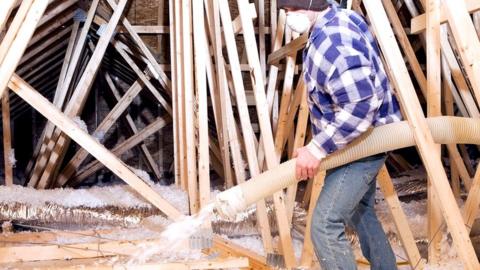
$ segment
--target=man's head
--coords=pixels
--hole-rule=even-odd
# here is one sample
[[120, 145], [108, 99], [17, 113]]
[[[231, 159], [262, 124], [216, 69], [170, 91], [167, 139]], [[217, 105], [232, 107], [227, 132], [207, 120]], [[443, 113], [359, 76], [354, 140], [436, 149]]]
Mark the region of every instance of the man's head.
[[286, 23], [292, 30], [299, 33], [303, 33], [309, 31], [312, 26], [315, 22], [318, 16], [319, 12], [321, 12], [328, 8], [330, 4], [328, 0], [278, 0], [277, 3], [278, 8], [285, 9], [287, 13]]

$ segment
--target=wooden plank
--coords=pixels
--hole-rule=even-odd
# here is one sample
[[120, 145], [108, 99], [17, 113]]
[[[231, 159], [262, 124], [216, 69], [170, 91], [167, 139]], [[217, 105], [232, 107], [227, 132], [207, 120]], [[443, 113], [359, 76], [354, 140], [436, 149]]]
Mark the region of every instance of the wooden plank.
[[13, 186], [13, 165], [11, 159], [14, 158], [13, 153], [11, 138], [11, 133], [10, 112], [10, 108], [9, 91], [6, 91], [2, 99], [2, 116], [3, 138], [3, 144], [4, 160], [5, 172], [4, 170], [5, 178], [5, 185], [9, 186]]
[[396, 11], [395, 8], [390, 0], [381, 0], [384, 6], [390, 21], [392, 23], [392, 27], [399, 43], [401, 45], [403, 52], [404, 52], [422, 92], [424, 97], [427, 97], [427, 80], [425, 76], [410, 42]]
[[[111, 126], [115, 124], [118, 118], [126, 111], [128, 107], [136, 96], [141, 92], [142, 86], [138, 80], [125, 92], [123, 96], [100, 124], [95, 131], [98, 135], [100, 132], [105, 133], [109, 130]], [[60, 174], [58, 178], [57, 182], [59, 186], [63, 186], [77, 170], [85, 159], [87, 158], [89, 153], [84, 149], [79, 149], [74, 155], [71, 159], [65, 166], [63, 170]]]
[[472, 185], [467, 197], [464, 208], [463, 215], [466, 227], [467, 227], [467, 232], [470, 232], [474, 222], [477, 218], [478, 210], [480, 206], [480, 171], [477, 167], [477, 170], [473, 179]]
[[[132, 25], [132, 30], [136, 32], [138, 34], [167, 34], [171, 32], [169, 26], [157, 25]], [[164, 11], [162, 10], [161, 10], [162, 12]]]
[[125, 49], [126, 45], [118, 41], [114, 41], [114, 46], [117, 51], [128, 64], [143, 83], [156, 99], [162, 106], [165, 111], [172, 115], [172, 111], [170, 103], [166, 101], [164, 97], [160, 94], [158, 90], [150, 81], [142, 70], [138, 66], [131, 57], [127, 54]]
[[[441, 115], [441, 74], [440, 41], [440, 0], [426, 0], [426, 38], [427, 74], [427, 90], [426, 94], [427, 104], [427, 116], [432, 117]], [[435, 264], [440, 261], [441, 241], [443, 236], [442, 229], [442, 222], [441, 211], [438, 202], [439, 198], [433, 186], [430, 174], [428, 180], [427, 192], [428, 196], [427, 203], [428, 233], [429, 244], [428, 251], [428, 256], [429, 262]], [[441, 153], [441, 146], [437, 145], [436, 153]]]
[[172, 70], [171, 75], [172, 106], [173, 129], [174, 145], [173, 147], [174, 151], [174, 159], [173, 163], [174, 167], [174, 181], [177, 186], [179, 185], [179, 145], [177, 142], [178, 134], [179, 130], [178, 125], [178, 113], [177, 86], [177, 62], [176, 51], [175, 53], [177, 47], [176, 42], [176, 27], [177, 27], [175, 19], [175, 5], [176, 5], [174, 0], [169, 0], [169, 24], [171, 35], [169, 36], [170, 40], [170, 61]]
[[38, 27], [40, 27], [54, 18], [58, 15], [64, 12], [71, 7], [76, 4], [77, 4], [78, 0], [65, 0], [49, 9], [48, 9], [42, 17], [37, 26]]
[[[450, 148], [448, 156], [450, 163], [450, 176], [452, 191], [454, 195], [457, 200], [461, 199], [461, 191], [459, 175], [457, 167], [455, 163], [453, 162], [454, 158], [450, 152]], [[451, 76], [445, 78], [444, 76], [442, 83], [442, 90], [444, 98], [444, 104], [445, 114], [451, 116], [455, 116], [453, 94], [451, 93], [451, 89], [449, 89], [449, 84], [446, 80], [451, 80]], [[446, 61], [443, 57], [442, 62], [442, 70], [447, 66]], [[458, 154], [458, 149], [456, 149], [456, 145], [451, 145], [454, 146]]]
[[269, 270], [273, 269], [266, 264], [266, 258], [256, 253], [242, 247], [232, 242], [217, 235], [213, 235], [213, 250], [218, 251], [227, 255], [234, 256], [247, 257], [249, 260], [249, 264], [251, 269], [260, 270]]
[[295, 39], [279, 49], [271, 53], [268, 57], [268, 64], [273, 65], [278, 65], [281, 60], [286, 58], [287, 56], [297, 52], [298, 51], [304, 48], [304, 47], [308, 40], [308, 33], [306, 33]]
[[58, 29], [67, 26], [66, 23], [73, 19], [74, 15], [74, 12], [68, 12], [63, 14], [62, 14], [60, 18], [58, 18], [53, 22], [48, 25], [48, 27], [43, 27], [39, 29], [35, 33], [29, 42], [27, 48], [34, 47], [36, 47], [33, 45], [40, 46], [36, 44], [45, 38], [50, 35], [54, 35], [58, 33]]
[[[279, 164], [278, 158], [276, 157], [273, 137], [265, 91], [265, 86], [261, 69], [252, 21], [247, 17], [248, 3], [238, 0], [237, 3], [242, 21], [242, 26], [244, 33], [244, 40], [247, 53], [248, 61], [251, 66], [253, 72], [251, 72], [252, 84], [254, 87], [255, 94], [257, 115], [261, 131], [261, 138], [263, 142], [266, 155], [267, 168], [271, 169], [275, 167]], [[275, 210], [275, 214], [279, 230], [281, 249], [284, 256], [286, 268], [290, 268], [296, 266], [297, 264], [293, 249], [292, 240], [290, 233], [290, 228], [287, 217], [287, 213], [285, 208], [283, 191], [279, 191], [273, 195]]]
[[[294, 70], [295, 66], [297, 52], [287, 55], [285, 73], [282, 91], [282, 95], [280, 101], [280, 106], [279, 117], [277, 127], [275, 134], [275, 153], [279, 161], [280, 161], [283, 150], [284, 144], [286, 140], [286, 133], [292, 130], [287, 128], [287, 124], [294, 124], [287, 121], [289, 110], [295, 110], [298, 108], [299, 102], [297, 103], [297, 107], [290, 107], [291, 99], [292, 99]], [[292, 33], [292, 30], [288, 29], [286, 35], [286, 43], [288, 44], [290, 41], [290, 37]], [[299, 85], [303, 84], [303, 78], [304, 77], [300, 76]]]
[[[211, 100], [212, 100], [214, 116], [217, 129], [217, 136], [219, 143], [220, 160], [223, 162], [223, 177], [226, 187], [229, 188], [234, 186], [232, 169], [226, 164], [230, 164], [229, 140], [232, 148], [232, 155], [237, 181], [241, 181], [246, 179], [245, 172], [241, 165], [243, 162], [237, 142], [236, 129], [229, 130], [228, 124], [233, 122], [228, 120], [234, 117], [229, 115], [232, 111], [230, 97], [227, 92], [228, 85], [226, 83], [226, 78], [224, 60], [221, 52], [222, 50], [220, 22], [217, 2], [206, 1], [205, 2], [207, 18], [206, 16], [209, 27], [210, 41], [212, 45], [213, 53], [213, 57], [215, 60], [215, 67], [210, 57], [207, 57], [207, 75], [209, 78]], [[205, 54], [210, 55], [208, 48], [205, 48]], [[232, 136], [229, 139], [229, 131]]]
[[447, 29], [443, 28], [441, 32], [441, 36], [442, 54], [448, 64], [450, 70], [451, 76], [455, 82], [459, 93], [464, 104], [468, 112], [468, 115], [475, 118], [480, 118], [480, 113], [478, 108], [468, 86], [466, 79], [464, 76], [462, 71], [448, 40], [448, 36]]
[[12, 10], [13, 10], [15, 2], [17, 2], [14, 0], [4, 0], [0, 5], [0, 32], [2, 31], [4, 26], [10, 15]]
[[463, 66], [472, 86], [474, 94], [477, 98], [480, 98], [480, 42], [475, 29], [468, 13], [466, 5], [463, 1], [445, 1], [444, 5], [448, 20], [456, 45], [458, 52], [463, 64]]
[[[447, 61], [445, 57], [443, 57], [442, 62], [443, 83], [444, 89], [444, 96], [445, 108], [448, 115], [454, 115], [453, 110], [453, 101], [451, 98], [456, 90], [453, 85], [452, 79], [451, 72], [448, 66]], [[471, 184], [472, 180], [460, 154], [456, 145], [447, 145], [447, 147], [449, 154], [451, 165], [453, 165], [457, 171], [455, 172], [460, 175], [464, 183], [466, 190], [469, 191], [472, 183]], [[464, 116], [468, 116], [468, 113], [465, 112]], [[465, 82], [463, 76], [462, 77], [463, 82]], [[458, 102], [457, 105], [458, 108]]]
[[445, 87], [449, 90], [449, 92], [453, 97], [454, 100], [456, 104], [460, 115], [467, 117], [470, 115], [467, 110], [463, 101], [455, 85], [452, 80], [452, 74], [449, 66], [448, 66], [446, 58], [442, 54], [442, 76], [445, 83]]
[[2, 63], [12, 44], [19, 30], [22, 25], [33, 2], [33, 0], [29, 0], [23, 1], [21, 5], [15, 14], [15, 16], [10, 24], [6, 33], [1, 42], [0, 47], [0, 63]]
[[213, 269], [242, 269], [249, 266], [249, 262], [248, 258], [238, 257], [227, 257], [225, 258], [206, 259], [200, 260], [182, 261], [162, 262], [138, 264], [133, 263], [125, 264], [119, 263], [112, 265], [107, 263], [103, 264], [99, 264], [97, 259], [79, 259], [59, 261], [52, 261], [12, 264], [12, 268], [23, 268], [43, 270], [125, 270], [190, 270]]
[[401, 242], [407, 256], [412, 269], [423, 269], [425, 266], [425, 260], [421, 257], [412, 232], [408, 223], [407, 217], [402, 209], [397, 193], [395, 191], [391, 178], [385, 165], [380, 170], [377, 179], [380, 188], [386, 201], [399, 236]]
[[[162, 179], [162, 176], [156, 163], [152, 155], [148, 149], [145, 143], [141, 143], [143, 144], [140, 144], [140, 149], [146, 161], [148, 166], [152, 171], [158, 180]], [[113, 82], [110, 75], [106, 72], [105, 77], [106, 81], [114, 96], [118, 103], [121, 99], [120, 93]], [[131, 130], [133, 134], [134, 135], [138, 133], [139, 132], [131, 115], [127, 113], [125, 116], [127, 123]]]
[[209, 143], [208, 109], [207, 98], [206, 65], [206, 59], [208, 55], [205, 54], [205, 49], [207, 45], [205, 29], [204, 6], [203, 1], [193, 1], [192, 6], [194, 48], [195, 56], [195, 72], [198, 106], [198, 115], [197, 119], [198, 123], [198, 168], [199, 196], [200, 208], [206, 206], [210, 201], [210, 188]]
[[185, 113], [185, 124], [186, 154], [187, 169], [188, 189], [191, 214], [199, 212], [198, 183], [197, 179], [196, 152], [196, 146], [194, 126], [196, 121], [194, 111], [195, 102], [194, 101], [193, 51], [192, 44], [193, 44], [192, 29], [192, 17], [191, 2], [188, 0], [182, 0], [182, 31], [184, 62], [183, 71], [185, 75], [183, 79], [184, 83]]
[[[111, 151], [114, 155], [120, 157], [124, 153], [137, 145], [142, 143], [145, 139], [154, 134], [167, 125], [168, 119], [159, 118], [153, 122], [143, 129], [136, 134], [114, 147]], [[81, 183], [85, 179], [100, 169], [104, 166], [102, 163], [97, 160], [95, 160], [84, 166], [81, 171], [77, 172], [74, 176], [61, 183], [63, 185], [69, 181], [68, 184], [71, 186], [75, 186]]]
[[[293, 148], [291, 153], [297, 149], [304, 146], [305, 140], [305, 136], [308, 123], [309, 110], [307, 100], [307, 91], [306, 86], [303, 79], [303, 74], [302, 74], [298, 83], [296, 91], [296, 96], [292, 105], [293, 109], [294, 108], [298, 107], [298, 112], [297, 123], [296, 128], [293, 128], [295, 113], [290, 113], [287, 122], [287, 130], [291, 130], [295, 133], [293, 143]], [[289, 223], [293, 222], [292, 221], [298, 183], [295, 183], [287, 188], [286, 205]], [[288, 156], [291, 158], [291, 155]]]
[[95, 158], [101, 162], [114, 173], [128, 184], [141, 195], [164, 213], [171, 219], [176, 220], [182, 216], [180, 212], [171, 205], [153, 190], [153, 189], [126, 167], [127, 166], [112, 153], [85, 132], [78, 127], [76, 123], [67, 116], [61, 112], [52, 104], [17, 76], [14, 74], [8, 86], [18, 95], [69, 136], [78, 144], [89, 151]]
[[[274, 48], [275, 46], [275, 40], [273, 35], [276, 33], [277, 33], [277, 20], [280, 20], [280, 16], [277, 9], [277, 1], [275, 0], [270, 0], [270, 21], [271, 27], [270, 25], [271, 33], [271, 48]], [[279, 12], [283, 12], [285, 11], [281, 11]], [[274, 49], [271, 50], [274, 51]]]
[[[246, 151], [247, 161], [251, 176], [254, 176], [260, 174], [260, 170], [255, 148], [254, 135], [248, 110], [243, 82], [242, 75], [239, 69], [240, 62], [239, 61], [237, 48], [235, 42], [231, 17], [228, 2], [225, 0], [218, 1], [218, 6], [220, 13], [220, 18], [223, 25], [225, 42], [231, 67], [232, 82], [234, 87], [238, 113], [243, 134], [244, 144]], [[259, 219], [258, 226], [261, 233], [264, 250], [268, 253], [273, 251], [271, 232], [268, 220], [265, 202], [262, 200], [257, 203], [257, 218]], [[244, 36], [248, 34], [248, 29], [246, 29], [242, 19], [242, 26], [245, 32]], [[240, 182], [245, 180], [243, 179], [237, 179]]]
[[[80, 25], [80, 22], [76, 21], [75, 21], [72, 28], [65, 55], [63, 63], [56, 90], [55, 91], [55, 95], [57, 95], [57, 93], [60, 89], [66, 77], [72, 56], [75, 45], [75, 43]], [[54, 104], [56, 103], [55, 96], [54, 98]]]
[[187, 168], [185, 163], [186, 159], [185, 140], [185, 131], [184, 108], [184, 91], [181, 90], [184, 89], [184, 77], [185, 75], [183, 71], [184, 67], [183, 55], [182, 35], [181, 37], [182, 29], [182, 23], [181, 2], [177, 2], [175, 6], [175, 23], [177, 27], [175, 29], [175, 36], [177, 48], [176, 47], [177, 66], [176, 70], [177, 74], [177, 94], [178, 106], [177, 117], [179, 124], [178, 140], [173, 142], [179, 145], [179, 150], [180, 155], [179, 160], [179, 182], [182, 189], [186, 191], [187, 189]]
[[307, 214], [306, 227], [303, 246], [301, 256], [300, 263], [300, 267], [307, 268], [311, 268], [315, 254], [314, 253], [314, 249], [313, 244], [311, 238], [311, 223], [315, 207], [322, 188], [324, 184], [325, 172], [326, 171], [322, 171], [317, 173], [314, 178], [309, 181], [313, 183], [312, 185], [311, 196]]
[[392, 79], [397, 83], [397, 94], [403, 107], [405, 113], [411, 127], [414, 132], [414, 137], [425, 167], [431, 179], [437, 195], [441, 198], [440, 203], [443, 215], [453, 239], [454, 245], [464, 265], [465, 269], [476, 269], [480, 268], [477, 258], [465, 227], [454, 197], [449, 186], [448, 180], [444, 170], [440, 159], [440, 155], [434, 142], [423, 115], [421, 107], [416, 97], [414, 88], [405, 65], [402, 58], [400, 50], [394, 39], [394, 35], [389, 23], [380, 0], [370, 0], [363, 2], [382, 50], [387, 51], [384, 55], [389, 67], [396, 67], [391, 69]]
[[[61, 109], [64, 106], [68, 91], [74, 79], [74, 74], [77, 66], [81, 60], [83, 50], [91, 24], [99, 2], [99, 0], [94, 0], [91, 5], [89, 10], [82, 30], [76, 42], [74, 51], [67, 72], [65, 76], [66, 80], [62, 84], [62, 88], [56, 91], [54, 99], [54, 105]], [[29, 186], [35, 186], [38, 181], [41, 168], [36, 165], [40, 162], [40, 158], [47, 152], [46, 148], [48, 143], [53, 135], [54, 129], [54, 125], [50, 123], [47, 123], [35, 149], [32, 160], [36, 160], [35, 164], [32, 162], [27, 166], [26, 173], [30, 178], [29, 182]], [[35, 170], [37, 170], [35, 178], [31, 178]]]
[[28, 42], [31, 38], [33, 34], [37, 24], [45, 10], [49, 1], [45, 0], [39, 0], [34, 2], [28, 10], [28, 11], [23, 22], [16, 33], [15, 37], [5, 56], [0, 57], [0, 97], [2, 97], [10, 78], [13, 74], [27, 46]]
[[[417, 34], [426, 29], [426, 26], [427, 16], [425, 13], [412, 18], [411, 23], [410, 29], [412, 34]], [[471, 13], [480, 10], [480, 2], [479, 2], [475, 0], [463, 0], [461, 1], [457, 1], [463, 3], [460, 5], [466, 6], [467, 9], [468, 7], [468, 12]], [[448, 19], [448, 9], [447, 5], [444, 5], [444, 8], [441, 9], [440, 19], [440, 23], [445, 23]]]
[[[269, 113], [272, 114], [275, 93], [276, 91], [276, 85], [279, 69], [276, 65], [271, 65], [269, 68], [267, 88], [267, 98]], [[285, 30], [285, 26], [286, 14], [284, 10], [280, 10], [278, 18], [278, 22], [275, 34], [275, 38], [272, 40], [273, 44], [272, 48], [273, 51], [277, 51], [282, 45]]]
[[264, 78], [264, 82], [266, 79], [266, 71], [267, 67], [266, 60], [266, 40], [265, 13], [265, 0], [257, 0], [258, 6], [258, 36], [259, 52], [260, 62]]
[[[158, 80], [161, 85], [166, 89], [168, 94], [171, 94], [171, 82], [165, 73], [165, 72], [158, 63], [155, 58], [151, 52], [140, 37], [132, 28], [132, 26], [125, 16], [122, 20], [123, 25], [135, 42], [140, 49], [142, 53], [146, 56], [152, 66], [148, 66], [153, 68], [154, 77]], [[115, 10], [118, 5], [112, 0], [107, 0], [110, 6]]]
[[[100, 67], [103, 57], [110, 41], [115, 33], [115, 29], [123, 13], [127, 0], [121, 0], [114, 11], [105, 31], [101, 36], [84, 72], [81, 77], [65, 110], [65, 112], [69, 117], [73, 117], [77, 115], [81, 112], [86, 101], [97, 72]], [[45, 169], [42, 174], [38, 173], [32, 175], [31, 182], [40, 178], [37, 187], [40, 188], [46, 188], [50, 183], [50, 177], [55, 169], [59, 166], [61, 162], [57, 162], [59, 157], [63, 157], [63, 156], [70, 141], [67, 136], [56, 131], [55, 132], [51, 139], [53, 147], [51, 148], [47, 148], [47, 151], [41, 157], [37, 167], [37, 172], [42, 171], [42, 168], [46, 165]], [[48, 151], [48, 149], [54, 149], [52, 151]]]

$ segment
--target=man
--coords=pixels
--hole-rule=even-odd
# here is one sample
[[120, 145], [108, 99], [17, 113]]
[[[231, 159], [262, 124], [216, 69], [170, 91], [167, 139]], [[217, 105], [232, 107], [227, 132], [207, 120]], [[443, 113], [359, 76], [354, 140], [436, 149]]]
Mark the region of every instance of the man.
[[[398, 103], [393, 94], [379, 56], [379, 50], [365, 20], [355, 12], [338, 8], [328, 0], [278, 0], [278, 7], [287, 10], [287, 24], [294, 31], [302, 33], [310, 31], [309, 39], [303, 55], [303, 62], [312, 129], [314, 135], [312, 141], [306, 146], [297, 150], [295, 154], [297, 158], [296, 171], [298, 179], [308, 179], [314, 176], [321, 161], [328, 155], [345, 147], [369, 128], [401, 120]], [[338, 269], [356, 269], [356, 263], [349, 243], [345, 236], [345, 225], [350, 225], [358, 233], [363, 254], [369, 261], [372, 269], [396, 269], [395, 257], [374, 210], [376, 183], [375, 179], [386, 158], [385, 153], [350, 163], [327, 172], [324, 185], [316, 205], [313, 216], [311, 234], [317, 256], [323, 270]]]

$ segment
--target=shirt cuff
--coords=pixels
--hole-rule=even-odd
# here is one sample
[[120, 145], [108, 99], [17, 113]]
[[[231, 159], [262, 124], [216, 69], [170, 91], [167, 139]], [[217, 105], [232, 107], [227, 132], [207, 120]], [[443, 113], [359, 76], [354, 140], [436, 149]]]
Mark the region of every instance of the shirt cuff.
[[327, 156], [327, 152], [325, 150], [318, 146], [316, 142], [312, 139], [310, 143], [306, 146], [309, 151], [316, 159], [321, 160], [326, 156]]

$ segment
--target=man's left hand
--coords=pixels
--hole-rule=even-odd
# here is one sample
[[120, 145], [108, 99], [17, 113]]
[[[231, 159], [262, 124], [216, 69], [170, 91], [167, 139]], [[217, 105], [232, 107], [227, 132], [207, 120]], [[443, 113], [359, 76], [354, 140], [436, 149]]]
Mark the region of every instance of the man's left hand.
[[297, 149], [293, 154], [293, 158], [297, 157], [296, 164], [296, 176], [298, 180], [305, 180], [314, 177], [320, 164], [320, 160], [318, 160], [315, 156], [311, 154], [307, 147], [303, 147]]

